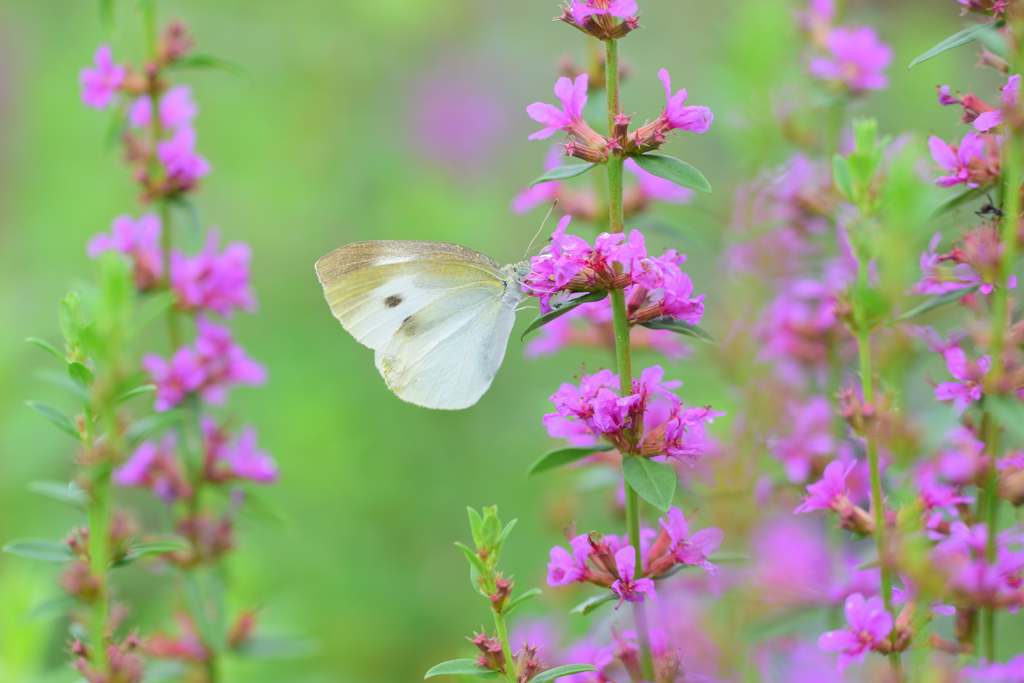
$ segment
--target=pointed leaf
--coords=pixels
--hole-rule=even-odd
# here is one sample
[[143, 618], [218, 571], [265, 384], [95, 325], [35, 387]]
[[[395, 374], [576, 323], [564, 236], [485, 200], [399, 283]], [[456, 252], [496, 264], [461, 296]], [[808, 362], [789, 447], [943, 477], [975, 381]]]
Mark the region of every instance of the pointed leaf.
[[580, 614], [585, 617], [604, 604], [617, 600], [618, 596], [614, 593], [608, 592], [591, 597], [578, 605], [571, 610], [569, 614]]
[[531, 182], [530, 187], [540, 183], [565, 179], [581, 175], [597, 165], [596, 163], [585, 163], [583, 164], [563, 165], [550, 170], [545, 173]]
[[662, 317], [640, 324], [644, 327], [654, 330], [669, 330], [685, 336], [689, 336], [709, 344], [717, 346], [718, 344], [717, 339], [706, 330], [699, 325], [691, 325], [682, 320], [669, 317]]
[[471, 526], [471, 530], [475, 546], [479, 548], [483, 542], [481, 531], [482, 525], [482, 519], [479, 513], [474, 508], [466, 506], [469, 517]]
[[519, 519], [515, 518], [507, 523], [501, 532], [495, 546], [497, 552], [500, 553], [500, 552], [510, 533]]
[[216, 69], [225, 71], [245, 80], [251, 80], [248, 73], [244, 67], [234, 62], [203, 54], [190, 54], [179, 58], [167, 65], [171, 68], [187, 68]]
[[538, 588], [534, 588], [524, 593], [517, 598], [511, 601], [506, 607], [503, 613], [507, 615], [520, 604], [533, 597], [542, 593], [542, 590]]
[[608, 291], [601, 291], [584, 294], [585, 295], [557, 303], [552, 305], [552, 311], [541, 315], [531, 322], [521, 336], [521, 340], [529, 333], [549, 323], [574, 309], [580, 305], [587, 303], [592, 303], [600, 301], [607, 297]]
[[624, 458], [622, 465], [624, 477], [637, 493], [642, 498], [662, 512], [667, 512], [671, 505], [677, 482], [677, 476], [675, 471], [670, 465], [639, 456], [629, 456]]
[[934, 219], [975, 198], [983, 195], [983, 192], [975, 188], [970, 188], [946, 201], [934, 210], [929, 216], [930, 219]]
[[892, 322], [899, 322], [912, 319], [935, 308], [957, 301], [966, 295], [974, 292], [979, 286], [971, 286], [949, 292], [943, 294], [930, 297], [920, 304], [909, 311], [895, 318]]
[[82, 387], [87, 387], [91, 386], [95, 379], [93, 372], [84, 364], [78, 361], [70, 361], [67, 366], [69, 376]]
[[985, 33], [995, 31], [1003, 26], [1005, 22], [994, 22], [976, 25], [952, 35], [916, 58], [909, 64], [908, 69], [916, 65], [954, 48], [968, 44], [978, 39]]
[[85, 490], [73, 482], [66, 482], [42, 480], [31, 482], [27, 485], [27, 490], [76, 507], [84, 507], [88, 501], [88, 496]]
[[572, 664], [557, 667], [544, 671], [538, 674], [531, 679], [531, 683], [543, 683], [564, 676], [590, 671], [597, 671], [596, 666], [589, 664]]
[[123, 394], [116, 399], [116, 403], [122, 403], [136, 396], [154, 392], [156, 389], [156, 385], [152, 384], [145, 384], [129, 391]]
[[80, 384], [71, 379], [67, 372], [59, 372], [47, 369], [40, 369], [34, 373], [37, 378], [67, 392], [79, 400], [84, 401], [88, 400], [89, 394], [87, 390]]
[[182, 539], [169, 538], [165, 539], [133, 543], [129, 546], [127, 554], [118, 562], [113, 566], [123, 566], [131, 563], [142, 557], [157, 554], [164, 554], [176, 552], [183, 552], [189, 549], [188, 544]]
[[69, 595], [66, 595], [61, 597], [50, 599], [38, 604], [29, 611], [26, 615], [27, 621], [34, 621], [48, 618], [63, 617], [75, 607], [79, 604], [76, 599]]
[[1024, 443], [1024, 404], [1017, 398], [1008, 395], [986, 396], [984, 402], [984, 408], [989, 411], [996, 420], [1000, 424], [1014, 437], [1018, 444]]
[[47, 351], [63, 362], [66, 362], [64, 354], [59, 351], [52, 345], [41, 338], [33, 337], [27, 337], [24, 341], [35, 345]]
[[613, 445], [601, 442], [592, 446], [566, 447], [552, 450], [542, 455], [530, 465], [526, 473], [526, 477], [542, 472], [558, 468], [588, 457], [598, 452], [606, 452], [614, 449]]
[[845, 157], [837, 154], [833, 157], [832, 171], [833, 169], [833, 180], [836, 187], [840, 190], [847, 200], [853, 201], [854, 195], [852, 177], [848, 161]]
[[152, 436], [161, 432], [177, 422], [183, 422], [189, 415], [187, 411], [179, 408], [147, 416], [133, 422], [124, 433], [131, 442], [141, 442]]
[[26, 401], [25, 404], [38, 412], [45, 418], [64, 432], [76, 440], [80, 440], [80, 436], [75, 422], [67, 415], [55, 407], [35, 401]]
[[65, 543], [40, 539], [24, 539], [10, 542], [3, 547], [4, 552], [42, 561], [56, 563], [65, 563], [74, 560], [75, 556], [71, 549]]
[[670, 156], [658, 154], [644, 154], [631, 157], [643, 170], [654, 175], [671, 181], [681, 186], [712, 194], [712, 188], [701, 172], [689, 164], [683, 161]]
[[457, 541], [455, 545], [463, 551], [472, 568], [476, 570], [481, 576], [486, 576], [488, 572], [479, 555], [474, 551], [465, 545]]
[[149, 324], [176, 303], [176, 293], [170, 289], [151, 296], [142, 306], [140, 306], [136, 315], [134, 325], [137, 330], [142, 330]]
[[475, 660], [471, 659], [459, 659], [441, 663], [433, 667], [425, 674], [424, 679], [442, 675], [472, 675], [484, 678], [493, 678], [498, 676], [498, 673], [489, 669], [478, 666]]

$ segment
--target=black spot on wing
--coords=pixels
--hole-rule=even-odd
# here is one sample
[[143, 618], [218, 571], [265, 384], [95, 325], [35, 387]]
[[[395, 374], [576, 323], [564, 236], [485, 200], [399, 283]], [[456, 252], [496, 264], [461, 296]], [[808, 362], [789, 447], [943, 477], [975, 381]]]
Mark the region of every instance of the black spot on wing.
[[403, 300], [401, 296], [395, 294], [387, 297], [384, 301], [385, 305], [389, 308], [394, 308], [401, 304]]

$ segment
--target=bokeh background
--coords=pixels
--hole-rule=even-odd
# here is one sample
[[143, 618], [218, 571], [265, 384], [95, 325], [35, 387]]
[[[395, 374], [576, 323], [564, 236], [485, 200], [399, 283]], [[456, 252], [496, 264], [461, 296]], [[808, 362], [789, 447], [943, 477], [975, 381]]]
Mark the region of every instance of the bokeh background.
[[[200, 102], [199, 144], [214, 168], [197, 197], [204, 224], [219, 226], [225, 239], [252, 242], [259, 311], [235, 320], [239, 338], [271, 371], [267, 388], [236, 390], [232, 409], [259, 428], [261, 442], [279, 461], [282, 481], [264, 493], [281, 522], [247, 524], [231, 566], [233, 606], [261, 605], [267, 630], [313, 639], [313, 656], [302, 660], [232, 664], [228, 681], [409, 681], [440, 660], [470, 655], [462, 638], [488, 618], [487, 606], [469, 586], [464, 559], [451, 543], [469, 538], [464, 507], [497, 503], [504, 517], [521, 520], [506, 548], [505, 563], [523, 589], [543, 583], [547, 550], [572, 518], [596, 527], [615, 516], [602, 502], [587, 503], [572, 475], [526, 480], [525, 467], [551, 444], [539, 422], [551, 393], [581, 367], [610, 364], [602, 354], [570, 352], [528, 363], [515, 333], [504, 365], [489, 393], [474, 408], [456, 413], [431, 412], [400, 402], [385, 388], [366, 350], [341, 331], [323, 300], [312, 263], [331, 249], [361, 239], [404, 238], [459, 242], [507, 263], [520, 259], [544, 212], [514, 217], [507, 208], [514, 193], [539, 173], [547, 144], [525, 140], [536, 127], [523, 112], [529, 102], [549, 100], [561, 59], [584, 60], [584, 36], [550, 19], [558, 12], [553, 0], [376, 0], [369, 2], [322, 0], [159, 0], [161, 16], [185, 19], [203, 51], [244, 64], [249, 80], [216, 71], [181, 72]], [[32, 479], [67, 479], [74, 470], [68, 441], [22, 404], [27, 399], [57, 400], [34, 373], [49, 357], [21, 340], [29, 335], [58, 340], [57, 300], [78, 281], [95, 276], [83, 244], [121, 212], [138, 213], [133, 187], [113, 152], [102, 146], [107, 117], [80, 104], [76, 76], [99, 42], [111, 41], [118, 57], [141, 55], [139, 17], [133, 3], [121, 2], [113, 35], [104, 35], [94, 1], [0, 1], [0, 545], [15, 537], [58, 537], [77, 521], [76, 513], [25, 490]], [[717, 117], [710, 133], [673, 140], [667, 150], [701, 168], [716, 190], [690, 206], [658, 209], [690, 238], [657, 237], [654, 245], [687, 250], [697, 292], [708, 292], [707, 327], [716, 330], [716, 306], [728, 306], [718, 257], [736, 183], [789, 152], [770, 114], [789, 98], [785, 84], [800, 79], [799, 44], [788, 0], [642, 0], [644, 28], [621, 43], [632, 74], [623, 86], [623, 103], [640, 120], [657, 116], [664, 99], [656, 71], [665, 66], [694, 103], [710, 106]], [[879, 118], [882, 132], [953, 135], [953, 116], [934, 102], [936, 83], [994, 93], [994, 76], [972, 69], [964, 51], [950, 52], [908, 72], [908, 61], [959, 27], [955, 2], [852, 2], [852, 18], [875, 26], [896, 51], [889, 90], [871, 97], [862, 110]], [[34, 607], [57, 595], [54, 568], [0, 555], [0, 679], [7, 682], [64, 680], [66, 624], [58, 615], [32, 615]], [[735, 410], [711, 348], [668, 371], [685, 382], [686, 400]], [[120, 576], [123, 595], [146, 597], [137, 618], [143, 625], [161, 623], [161, 577], [134, 568]], [[562, 612], [572, 598], [561, 592], [535, 601], [534, 610]], [[158, 524], [139, 496], [122, 498]]]

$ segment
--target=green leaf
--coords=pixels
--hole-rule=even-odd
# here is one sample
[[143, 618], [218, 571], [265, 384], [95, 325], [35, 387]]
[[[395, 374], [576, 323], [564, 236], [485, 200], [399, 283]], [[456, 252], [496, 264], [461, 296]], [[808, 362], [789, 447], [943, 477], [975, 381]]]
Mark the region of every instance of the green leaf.
[[470, 659], [459, 659], [441, 663], [433, 667], [425, 674], [424, 679], [440, 675], [472, 675], [484, 678], [494, 678], [498, 676], [497, 672], [491, 670], [477, 665], [476, 660]]
[[606, 452], [614, 449], [613, 445], [606, 443], [600, 443], [592, 446], [566, 447], [552, 450], [542, 455], [529, 466], [526, 473], [527, 477], [539, 473], [565, 466], [599, 452]]
[[463, 551], [472, 568], [476, 570], [481, 576], [487, 576], [488, 572], [479, 555], [474, 551], [465, 545], [457, 541], [455, 545]]
[[177, 422], [184, 422], [188, 416], [188, 412], [179, 408], [147, 416], [135, 421], [126, 429], [125, 436], [132, 442], [141, 442], [152, 436], [161, 432]]
[[502, 548], [515, 524], [519, 521], [517, 517], [508, 523], [501, 532], [495, 545], [495, 549], [497, 553], [500, 553]]
[[538, 588], [534, 588], [524, 593], [509, 603], [504, 610], [504, 614], [508, 614], [520, 604], [533, 597], [542, 593], [542, 590]]
[[585, 617], [590, 614], [602, 605], [619, 599], [616, 594], [609, 592], [591, 597], [570, 610], [570, 614], [580, 614]]
[[203, 54], [191, 54], [179, 58], [168, 64], [168, 68], [186, 68], [215, 69], [225, 71], [245, 80], [251, 80], [248, 73], [244, 67], [237, 63], [212, 56]]
[[531, 683], [543, 683], [564, 676], [590, 671], [596, 671], [597, 669], [594, 665], [586, 664], [573, 664], [556, 667], [545, 671], [538, 674], [531, 679]]
[[122, 104], [114, 107], [102, 138], [102, 142], [104, 150], [111, 150], [121, 142], [127, 126], [126, 104]]
[[58, 372], [47, 369], [40, 369], [34, 373], [37, 378], [67, 392], [82, 402], [89, 400], [89, 392], [80, 384], [72, 380], [66, 372]]
[[65, 563], [74, 560], [75, 556], [71, 549], [65, 544], [60, 542], [38, 539], [14, 540], [3, 547], [4, 552], [42, 561], [54, 563]]
[[65, 433], [79, 441], [80, 435], [75, 422], [67, 415], [55, 407], [35, 401], [26, 401], [25, 404], [35, 410]]
[[670, 156], [658, 154], [642, 154], [631, 158], [644, 170], [651, 174], [671, 181], [681, 186], [712, 194], [712, 188], [701, 172], [689, 164], [683, 161]]
[[1024, 406], [1019, 399], [1009, 396], [996, 395], [984, 397], [984, 408], [989, 411], [996, 420], [1000, 424], [1014, 437], [1019, 444], [1024, 442]]
[[521, 340], [529, 333], [549, 323], [574, 309], [580, 305], [587, 303], [592, 303], [600, 301], [607, 297], [608, 291], [601, 291], [584, 294], [585, 295], [557, 303], [552, 305], [552, 311], [541, 315], [531, 322], [521, 336]]
[[531, 187], [540, 183], [565, 179], [581, 175], [597, 165], [596, 163], [585, 163], [583, 164], [563, 165], [550, 170], [534, 180], [530, 184]]
[[52, 345], [40, 338], [34, 337], [27, 337], [24, 341], [35, 345], [47, 351], [63, 362], [66, 362], [65, 356]]
[[852, 177], [848, 160], [839, 154], [835, 154], [833, 158], [833, 162], [832, 166], [834, 183], [847, 200], [853, 201], [854, 197]]
[[135, 318], [134, 326], [137, 330], [141, 330], [165, 312], [176, 303], [176, 295], [172, 290], [167, 290], [159, 293], [151, 297], [139, 308]]
[[294, 638], [289, 638], [278, 636], [257, 635], [247, 639], [232, 651], [243, 657], [258, 659], [292, 659], [308, 657], [316, 651], [315, 644], [310, 639]]
[[669, 330], [685, 336], [689, 336], [709, 344], [717, 346], [719, 341], [705, 329], [698, 325], [690, 325], [684, 321], [669, 317], [662, 317], [640, 324], [644, 327], [654, 330]]
[[158, 540], [134, 543], [129, 546], [128, 551], [124, 557], [113, 566], [124, 566], [133, 562], [143, 557], [156, 554], [163, 554], [175, 552], [183, 552], [189, 549], [188, 545], [184, 540], [171, 538]]
[[80, 297], [77, 292], [72, 291], [59, 301], [59, 318], [61, 330], [68, 344], [72, 347], [76, 347], [79, 343], [79, 335], [85, 321], [82, 314]]
[[200, 249], [202, 244], [202, 224], [198, 208], [193, 202], [180, 196], [171, 199], [171, 206], [178, 210], [183, 219], [180, 223], [181, 227], [182, 246], [187, 250], [191, 251]]
[[624, 458], [622, 465], [624, 478], [642, 498], [662, 512], [667, 512], [671, 505], [677, 482], [677, 476], [675, 471], [670, 465], [639, 456], [629, 456]]
[[909, 320], [919, 316], [931, 310], [959, 300], [965, 295], [973, 293], [979, 286], [973, 286], [930, 297], [920, 304], [909, 311], [893, 319], [893, 323]]
[[77, 507], [84, 507], [88, 501], [88, 496], [85, 490], [73, 482], [67, 482], [43, 480], [28, 483], [27, 489], [32, 492]]
[[72, 361], [67, 364], [69, 376], [82, 387], [87, 387], [91, 386], [95, 379], [93, 372], [84, 364], [78, 361]]
[[68, 595], [61, 597], [50, 599], [38, 604], [29, 611], [26, 615], [27, 621], [33, 621], [64, 616], [79, 604], [76, 599]]
[[995, 22], [976, 25], [952, 35], [916, 58], [909, 64], [908, 69], [916, 65], [954, 48], [971, 43], [989, 32], [994, 32], [1003, 26], [1005, 22]]
[[466, 506], [469, 517], [474, 544], [478, 548], [482, 546], [483, 540], [481, 532], [482, 524], [482, 519], [479, 513], [474, 508]]
[[929, 219], [934, 219], [975, 198], [983, 195], [983, 192], [975, 188], [970, 188], [943, 203], [929, 214]]
[[117, 403], [122, 403], [137, 396], [149, 393], [155, 392], [157, 386], [153, 384], [146, 384], [135, 388], [119, 396], [116, 400]]

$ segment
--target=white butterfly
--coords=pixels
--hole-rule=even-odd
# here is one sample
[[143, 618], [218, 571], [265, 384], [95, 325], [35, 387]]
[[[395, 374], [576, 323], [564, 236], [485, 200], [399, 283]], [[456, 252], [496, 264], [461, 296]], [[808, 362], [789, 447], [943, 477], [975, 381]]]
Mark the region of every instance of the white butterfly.
[[417, 241], [369, 241], [350, 244], [333, 251], [316, 262], [316, 271], [333, 314], [357, 341], [375, 351], [375, 363], [389, 388], [402, 400], [427, 408], [455, 410], [473, 406], [488, 388], [501, 365], [522, 295], [522, 282], [531, 269], [528, 261], [502, 266], [483, 254], [455, 244]]

